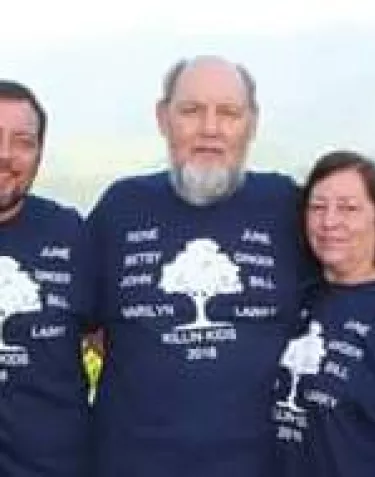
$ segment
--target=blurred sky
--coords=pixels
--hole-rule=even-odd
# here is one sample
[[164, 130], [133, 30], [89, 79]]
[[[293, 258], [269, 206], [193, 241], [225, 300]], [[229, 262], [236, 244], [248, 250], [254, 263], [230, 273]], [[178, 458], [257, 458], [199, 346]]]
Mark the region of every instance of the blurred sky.
[[2, 25], [0, 31], [1, 48], [31, 48], [38, 43], [49, 44], [86, 39], [91, 36], [124, 33], [134, 30], [174, 31], [196, 34], [209, 31], [213, 33], [228, 34], [242, 32], [258, 32], [274, 34], [289, 34], [294, 31], [341, 23], [373, 25], [372, 0], [252, 0], [245, 1], [241, 0], [190, 0], [186, 1], [158, 0], [66, 0], [59, 2], [48, 0], [20, 0], [11, 2], [3, 0], [1, 4]]
[[[261, 126], [251, 161], [261, 167], [283, 169], [296, 175], [301, 174], [316, 156], [328, 147], [340, 146], [360, 149], [371, 153], [375, 151], [374, 133], [375, 97], [373, 90], [375, 82], [375, 17], [372, 6], [373, 0], [188, 0], [184, 2], [177, 0], [65, 0], [61, 2], [42, 0], [1, 1], [0, 54], [0, 77], [19, 79], [33, 88], [47, 108], [50, 120], [44, 166], [40, 180], [46, 191], [64, 200], [72, 198], [87, 207], [100, 188], [119, 174], [145, 167], [156, 167], [164, 155], [164, 147], [155, 127], [154, 107], [166, 69], [180, 57], [201, 54], [221, 54], [245, 64], [256, 76], [261, 106]], [[82, 180], [89, 185], [83, 197]]]

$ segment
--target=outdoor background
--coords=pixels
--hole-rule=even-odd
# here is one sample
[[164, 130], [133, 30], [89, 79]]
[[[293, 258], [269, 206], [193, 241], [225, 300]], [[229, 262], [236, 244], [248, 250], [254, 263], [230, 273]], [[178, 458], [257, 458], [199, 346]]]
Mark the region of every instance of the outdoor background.
[[[19, 0], [15, 2], [0, 0], [1, 13], [0, 44], [0, 77], [22, 81], [33, 89], [48, 111], [49, 121], [46, 147], [42, 167], [35, 186], [36, 192], [76, 206], [84, 213], [88, 212], [104, 189], [116, 177], [156, 170], [165, 166], [164, 145], [156, 129], [154, 109], [166, 70], [178, 59], [199, 54], [219, 54], [244, 64], [256, 78], [260, 105], [260, 124], [257, 141], [249, 156], [249, 167], [285, 171], [301, 181], [317, 156], [333, 148], [351, 148], [375, 156], [375, 18], [371, 0], [190, 0], [184, 2], [176, 0], [67, 0], [60, 2], [45, 0]], [[98, 378], [101, 362], [95, 347], [85, 348], [84, 358], [93, 386]]]
[[245, 64], [256, 78], [261, 112], [258, 139], [249, 157], [249, 167], [283, 170], [301, 178], [318, 155], [334, 147], [347, 147], [374, 154], [375, 82], [375, 20], [370, 0], [345, 1], [309, 0], [214, 1], [191, 0], [183, 2], [165, 0], [105, 1], [66, 0], [62, 3], [43, 0], [8, 2], [1, 0], [0, 59], [0, 76], [20, 80], [32, 87], [48, 110], [50, 121], [42, 170], [35, 187], [38, 192], [78, 206], [83, 212], [87, 212], [104, 188], [116, 177], [164, 167], [164, 145], [157, 132], [154, 116], [154, 104], [160, 93], [162, 78], [167, 68], [179, 58], [199, 54], [221, 54]]

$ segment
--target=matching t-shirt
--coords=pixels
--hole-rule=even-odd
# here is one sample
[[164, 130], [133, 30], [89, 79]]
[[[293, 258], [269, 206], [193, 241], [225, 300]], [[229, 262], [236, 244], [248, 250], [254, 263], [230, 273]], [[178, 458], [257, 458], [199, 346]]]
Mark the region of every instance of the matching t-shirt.
[[82, 477], [87, 475], [88, 418], [87, 407], [87, 395], [82, 374], [79, 328], [87, 318], [90, 310], [90, 286], [87, 281], [87, 244], [82, 221], [74, 210], [61, 207], [50, 201], [30, 196], [17, 217], [6, 223], [0, 224], [0, 475], [12, 477]]
[[304, 331], [290, 341], [280, 358], [280, 370], [276, 392], [276, 403], [273, 414], [277, 432], [280, 474], [286, 477], [308, 476], [315, 477], [371, 477], [375, 475], [375, 328], [375, 281], [356, 285], [322, 285], [318, 291], [308, 293], [310, 303], [303, 311], [303, 317], [306, 324]]
[[299, 285], [298, 271], [300, 254], [297, 236], [297, 206], [295, 186], [287, 177], [271, 173], [249, 173], [243, 186], [230, 197], [213, 205], [202, 207], [190, 205], [178, 197], [171, 187], [166, 172], [153, 175], [119, 180], [103, 196], [88, 219], [92, 235], [97, 284], [96, 318], [108, 331], [109, 346], [94, 412], [94, 439], [96, 447], [93, 453], [94, 475], [101, 477], [177, 476], [182, 477], [270, 477], [275, 470], [273, 448], [274, 437], [270, 419], [271, 393], [277, 369], [277, 362], [297, 312]]

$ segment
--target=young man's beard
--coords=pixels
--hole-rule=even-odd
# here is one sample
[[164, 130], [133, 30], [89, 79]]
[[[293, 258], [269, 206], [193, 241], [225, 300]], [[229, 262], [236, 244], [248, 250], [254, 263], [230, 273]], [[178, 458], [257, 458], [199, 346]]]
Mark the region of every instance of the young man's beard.
[[204, 206], [212, 204], [222, 199], [231, 195], [242, 183], [244, 179], [244, 170], [242, 164], [238, 164], [234, 167], [219, 165], [199, 165], [187, 162], [181, 165], [173, 165], [171, 172], [171, 181], [178, 195], [191, 204], [198, 206]]
[[0, 217], [5, 216], [11, 218], [13, 214], [12, 213], [13, 209], [16, 213], [21, 206], [25, 198], [26, 192], [22, 191], [17, 188], [8, 192], [0, 190]]

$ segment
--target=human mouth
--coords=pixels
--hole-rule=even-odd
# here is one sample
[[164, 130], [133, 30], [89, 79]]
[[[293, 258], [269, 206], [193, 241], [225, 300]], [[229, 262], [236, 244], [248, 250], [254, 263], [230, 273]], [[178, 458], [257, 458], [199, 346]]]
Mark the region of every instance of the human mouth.
[[0, 177], [3, 178], [12, 177], [14, 175], [14, 171], [9, 168], [10, 167], [5, 167], [0, 165]]
[[12, 185], [14, 181], [14, 175], [11, 171], [3, 169], [0, 168], [0, 187], [1, 189], [5, 189], [11, 187], [11, 183]]
[[224, 156], [225, 150], [224, 152], [224, 148], [217, 146], [198, 146], [194, 148], [193, 149], [193, 155], [196, 156], [207, 157], [205, 158], [215, 157], [215, 158]]
[[338, 248], [343, 246], [346, 242], [346, 240], [342, 238], [324, 237], [319, 237], [318, 240], [319, 244], [325, 248], [330, 249]]
[[9, 180], [13, 175], [7, 170], [2, 170], [0, 167], [0, 180], [1, 182]]

